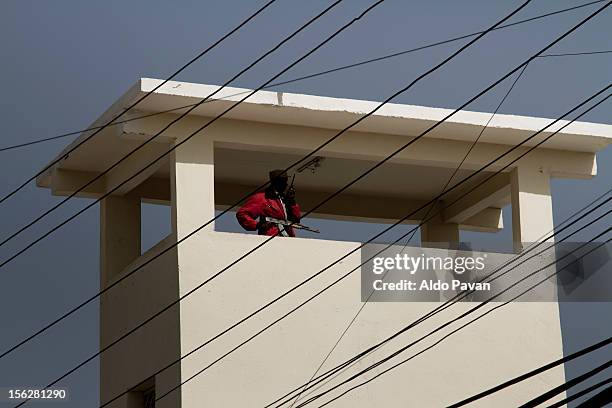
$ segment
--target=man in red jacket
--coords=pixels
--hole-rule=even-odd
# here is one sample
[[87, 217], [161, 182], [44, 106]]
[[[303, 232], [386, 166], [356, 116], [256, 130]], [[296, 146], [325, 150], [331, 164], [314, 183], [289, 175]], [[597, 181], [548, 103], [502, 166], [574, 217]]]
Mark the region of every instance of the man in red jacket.
[[269, 217], [299, 223], [301, 214], [299, 206], [295, 200], [295, 192], [292, 187], [288, 189], [288, 176], [286, 172], [282, 170], [273, 170], [269, 172], [270, 186], [264, 191], [256, 193], [249, 197], [246, 202], [238, 211], [236, 215], [238, 221], [243, 228], [249, 231], [257, 230], [259, 235], [266, 235], [270, 236], [274, 235], [295, 237], [295, 233], [292, 227], [279, 225], [265, 221], [265, 217]]

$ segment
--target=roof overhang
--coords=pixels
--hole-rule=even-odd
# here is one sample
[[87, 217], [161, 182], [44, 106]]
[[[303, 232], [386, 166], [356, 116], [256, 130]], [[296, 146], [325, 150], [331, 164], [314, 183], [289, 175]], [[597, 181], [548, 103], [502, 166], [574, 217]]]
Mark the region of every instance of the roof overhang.
[[[342, 129], [376, 108], [379, 102], [268, 91], [258, 91], [224, 116], [228, 119], [327, 129]], [[220, 86], [171, 81], [151, 92], [164, 81], [157, 79], [142, 78], [93, 123], [92, 127], [101, 126], [145, 94], [152, 92], [147, 98], [138, 104], [136, 116], [164, 112], [181, 113], [186, 111], [185, 106], [196, 104], [220, 88]], [[450, 109], [388, 103], [354, 127], [350, 131], [374, 133], [372, 143], [376, 143], [375, 134], [383, 134], [415, 137], [451, 113]], [[129, 151], [137, 141], [121, 137], [121, 125], [109, 127], [81, 146], [69, 156], [65, 153], [92, 133], [83, 133], [56, 157], [64, 157], [54, 168], [77, 168], [84, 171], [97, 171], [113, 161], [118, 154]], [[565, 151], [595, 153], [612, 143], [612, 125], [584, 122], [574, 122], [561, 131], [546, 143], [546, 148]], [[499, 145], [515, 145], [551, 123], [554, 119], [501, 114], [496, 114], [489, 124], [486, 132], [481, 136], [480, 143], [491, 143]], [[436, 139], [471, 142], [491, 117], [490, 113], [467, 111], [460, 111], [424, 137]], [[189, 114], [212, 118], [253, 91], [242, 88], [226, 87], [195, 109]], [[38, 178], [38, 185], [46, 186], [53, 169]], [[544, 136], [566, 125], [568, 121], [560, 121], [548, 129]], [[84, 163], [92, 163], [92, 169], [81, 168]], [[525, 146], [536, 144], [540, 139], [535, 139]]]
[[[259, 91], [224, 116], [230, 119], [334, 129], [342, 129], [377, 107], [380, 102], [267, 91]], [[353, 131], [415, 136], [452, 113], [451, 109], [388, 103], [355, 127]], [[576, 121], [569, 125], [546, 144], [548, 148], [574, 151], [595, 152], [604, 148], [612, 142], [612, 125]], [[160, 112], [196, 103], [218, 90], [219, 86], [170, 81], [138, 105], [138, 110], [149, 112]], [[554, 119], [502, 114], [496, 114], [480, 140], [484, 143], [515, 145], [526, 137], [550, 124]], [[473, 142], [474, 136], [490, 119], [492, 113], [467, 111], [461, 111], [446, 120], [439, 130], [426, 135], [430, 137]], [[204, 103], [190, 114], [212, 117], [249, 94], [252, 89], [225, 87], [212, 98], [213, 103]], [[120, 99], [122, 107], [127, 106], [141, 96], [151, 91], [160, 84], [162, 80], [143, 78]], [[547, 131], [553, 132], [566, 125], [569, 121], [559, 121]]]

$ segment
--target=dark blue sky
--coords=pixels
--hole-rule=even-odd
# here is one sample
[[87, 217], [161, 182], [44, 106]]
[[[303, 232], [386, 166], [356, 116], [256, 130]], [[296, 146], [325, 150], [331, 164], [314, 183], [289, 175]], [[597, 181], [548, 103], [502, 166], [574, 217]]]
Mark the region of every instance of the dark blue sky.
[[[164, 78], [259, 7], [263, 2], [232, 0], [203, 2], [190, 0], [180, 2], [107, 0], [103, 2], [6, 0], [0, 18], [0, 34], [2, 94], [0, 112], [3, 129], [0, 147], [85, 127], [140, 77]], [[0, 288], [0, 349], [4, 349], [98, 290], [98, 212], [96, 206], [0, 271], [3, 278]], [[479, 0], [414, 2], [389, 0], [280, 80], [316, 72], [486, 28], [520, 3]], [[493, 33], [394, 102], [455, 108], [599, 6], [591, 7]], [[612, 54], [590, 56], [541, 59], [531, 64], [500, 112], [554, 118], [608, 83], [612, 69]], [[0, 386], [41, 386], [98, 350], [97, 307], [93, 305], [14, 354], [0, 361]], [[279, 0], [273, 7], [180, 76], [180, 80], [220, 85], [329, 3], [324, 1]], [[277, 88], [282, 91], [374, 100], [382, 100], [459, 47], [460, 42]], [[255, 88], [367, 6], [368, 1], [348, 0], [289, 44], [232, 85]], [[591, 180], [554, 180], [553, 185], [555, 219], [557, 223], [610, 187], [612, 179], [612, 148], [599, 154], [599, 175]], [[612, 333], [610, 322], [611, 304], [594, 305], [563, 305], [564, 346], [568, 352]], [[0, 194], [6, 193], [47, 163], [70, 139], [66, 139], [0, 154]], [[5, 237], [60, 199], [32, 185], [0, 206], [0, 237]], [[554, 48], [551, 53], [609, 50], [612, 15], [608, 10]], [[64, 406], [97, 406], [97, 364], [91, 364], [62, 383], [72, 391], [72, 401]], [[90, 201], [78, 198], [0, 251], [1, 260]], [[380, 229], [380, 225], [323, 224], [327, 238], [365, 240]], [[535, 0], [512, 21], [579, 4], [574, 1]], [[165, 211], [146, 210], [146, 235], [153, 242], [167, 231], [167, 223], [157, 217]], [[471, 110], [493, 111], [510, 82], [504, 84], [472, 105]], [[610, 123], [610, 102], [587, 115], [586, 120]], [[483, 242], [490, 237], [465, 233], [461, 238]], [[235, 227], [233, 217], [219, 222], [221, 230]], [[508, 240], [508, 229], [494, 239], [500, 242]], [[596, 230], [589, 230], [582, 239], [595, 235]]]

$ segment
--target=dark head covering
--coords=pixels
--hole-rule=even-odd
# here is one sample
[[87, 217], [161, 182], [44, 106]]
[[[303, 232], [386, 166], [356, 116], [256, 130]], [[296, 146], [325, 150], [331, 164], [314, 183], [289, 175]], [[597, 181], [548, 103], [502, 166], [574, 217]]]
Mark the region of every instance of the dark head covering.
[[288, 176], [286, 171], [281, 169], [274, 169], [276, 170], [271, 170], [269, 173], [269, 177], [270, 181], [280, 178], [288, 179]]

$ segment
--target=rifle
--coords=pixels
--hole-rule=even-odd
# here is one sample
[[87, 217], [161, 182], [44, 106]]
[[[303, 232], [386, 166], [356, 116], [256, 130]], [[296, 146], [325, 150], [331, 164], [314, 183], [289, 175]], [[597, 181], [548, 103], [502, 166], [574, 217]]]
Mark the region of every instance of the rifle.
[[294, 191], [294, 186], [295, 176], [296, 174], [294, 173], [292, 177], [292, 179], [291, 183], [287, 189], [287, 193], [288, 192]]
[[[311, 228], [302, 224], [289, 221], [282, 220], [271, 217], [264, 217], [264, 220], [271, 223], [308, 231], [316, 233], [320, 233], [318, 229]], [[286, 191], [292, 191], [294, 188], [294, 184], [296, 173], [294, 172], [291, 183]], [[305, 165], [310, 166], [316, 160], [316, 167], [320, 166], [319, 162], [323, 158], [315, 158]], [[297, 171], [298, 172], [304, 171], [305, 166]]]
[[320, 231], [316, 229], [312, 228], [309, 227], [299, 223], [295, 223], [290, 221], [282, 220], [276, 218], [270, 217], [264, 217], [265, 221], [268, 222], [279, 225], [296, 228], [296, 229], [300, 229], [316, 233], [320, 233]]

